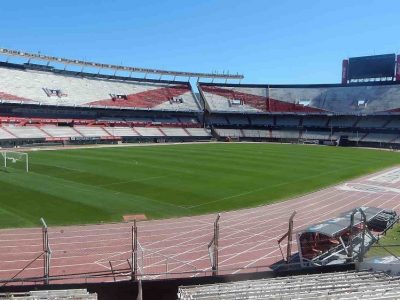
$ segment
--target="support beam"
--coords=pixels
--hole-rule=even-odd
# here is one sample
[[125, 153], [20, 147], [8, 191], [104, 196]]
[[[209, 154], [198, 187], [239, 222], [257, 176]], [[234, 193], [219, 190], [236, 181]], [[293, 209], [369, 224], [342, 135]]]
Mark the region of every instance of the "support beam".
[[132, 281], [137, 280], [138, 274], [138, 243], [137, 226], [137, 222], [135, 218], [134, 223], [134, 224], [132, 227], [132, 270], [131, 279]]
[[43, 245], [44, 261], [44, 284], [49, 285], [50, 269], [51, 251], [49, 243], [48, 232], [48, 227], [44, 219], [42, 217], [40, 220], [42, 224], [42, 241]]

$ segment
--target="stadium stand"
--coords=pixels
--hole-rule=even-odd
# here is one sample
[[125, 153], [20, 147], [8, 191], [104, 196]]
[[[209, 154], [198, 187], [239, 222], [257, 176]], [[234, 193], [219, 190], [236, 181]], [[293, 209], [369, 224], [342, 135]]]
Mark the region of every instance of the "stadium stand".
[[75, 126], [74, 129], [83, 136], [86, 137], [105, 137], [110, 135], [101, 127], [95, 126], [94, 126]]
[[219, 129], [215, 129], [216, 134], [221, 137], [235, 137], [233, 138], [243, 137], [243, 134], [241, 130], [235, 129], [227, 129], [217, 128]]
[[270, 138], [270, 136], [269, 131], [265, 130], [257, 130], [243, 129], [242, 132], [243, 132], [243, 136], [247, 138]]
[[163, 133], [165, 136], [176, 137], [185, 137], [189, 136], [188, 132], [187, 132], [182, 128], [160, 128], [160, 129]]
[[221, 115], [211, 115], [208, 120], [208, 124], [213, 125], [227, 125], [229, 124], [228, 121], [225, 116]]
[[303, 131], [302, 135], [300, 136], [304, 139], [311, 140], [328, 140], [332, 137], [331, 136], [330, 132], [318, 131]]
[[348, 135], [348, 138], [349, 140], [357, 143], [361, 141], [367, 134], [368, 133], [358, 132], [344, 132], [343, 135]]
[[398, 108], [399, 104], [397, 100], [399, 96], [400, 89], [398, 84], [370, 84], [356, 86], [352, 85], [345, 86], [337, 85], [310, 85], [288, 86], [271, 86], [269, 89], [269, 97], [275, 99], [294, 103], [298, 101], [308, 102], [313, 107], [336, 113], [355, 113], [360, 112], [369, 113], [387, 111]]
[[242, 116], [234, 115], [228, 117], [229, 124], [238, 125], [249, 125], [249, 120], [246, 116]]
[[296, 116], [287, 116], [283, 115], [281, 116], [277, 116], [276, 119], [276, 123], [278, 126], [291, 127], [296, 127], [300, 126], [300, 117]]
[[395, 134], [377, 133], [368, 133], [367, 135], [362, 138], [362, 140], [367, 142], [386, 143], [394, 143], [396, 139], [398, 139], [400, 136], [399, 134]]
[[198, 120], [192, 117], [179, 117], [179, 122], [189, 124], [198, 124], [199, 122]]
[[302, 122], [302, 126], [307, 127], [327, 127], [327, 126], [329, 119], [327, 116], [304, 116]]
[[21, 139], [25, 138], [29, 139], [30, 138], [47, 138], [50, 136], [35, 126], [15, 126], [11, 125], [9, 126], [4, 126], [3, 129], [7, 131], [16, 137]]
[[211, 131], [207, 129], [201, 128], [186, 128], [186, 130], [191, 136], [196, 137], [210, 137], [211, 135]]
[[93, 141], [112, 142], [156, 141], [210, 139], [212, 134], [221, 139], [232, 138], [261, 141], [302, 142], [309, 140], [318, 143], [337, 140], [340, 145], [396, 147], [400, 144], [397, 132], [400, 128], [399, 109], [400, 84], [393, 82], [365, 82], [348, 84], [280, 85], [232, 84], [198, 83], [199, 100], [194, 93], [189, 82], [144, 79], [60, 70], [44, 66], [33, 68], [31, 64], [16, 64], [0, 62], [0, 138], [1, 146], [7, 147], [28, 144], [59, 141], [66, 143], [80, 143]]
[[105, 78], [101, 75], [94, 76], [93, 74], [82, 73], [78, 74], [66, 71], [40, 71], [27, 68], [21, 70], [21, 65], [17, 65], [13, 69], [11, 64], [1, 64], [0, 69], [0, 100], [4, 103], [11, 102], [57, 106], [78, 106], [130, 108], [181, 111], [201, 111], [201, 107], [192, 91], [189, 82], [167, 82], [125, 78]]
[[131, 137], [135, 137], [140, 136], [138, 132], [134, 131], [132, 128], [128, 127], [105, 127], [104, 129], [112, 136]]
[[297, 299], [400, 299], [400, 277], [392, 277], [382, 272], [374, 272], [362, 271], [358, 272], [350, 271], [348, 272], [343, 272], [283, 277], [279, 277], [270, 279], [252, 280], [217, 284], [192, 286], [180, 286], [178, 292], [178, 299], [183, 300], [208, 299]]
[[9, 140], [16, 139], [16, 136], [15, 136], [5, 129], [4, 129], [0, 127], [0, 140]]
[[393, 119], [392, 119], [387, 123], [385, 127], [387, 128], [396, 129], [400, 129], [400, 118], [397, 118], [393, 117]]
[[272, 130], [271, 132], [271, 136], [272, 138], [281, 139], [299, 139], [300, 135], [298, 130]]
[[[74, 125], [72, 121], [71, 124], [66, 126], [51, 124], [20, 125], [4, 123], [0, 125], [0, 142], [15, 141], [27, 141], [32, 140], [53, 141], [57, 140], [70, 141], [74, 141], [83, 139], [96, 140], [107, 140], [115, 138], [131, 138], [154, 137], [195, 138], [193, 139], [204, 138], [211, 138], [210, 130], [202, 128], [153, 126], [149, 127], [130, 127], [124, 122], [125, 126], [107, 126], [109, 124], [92, 126], [93, 125]], [[46, 121], [52, 123], [52, 119]]]
[[250, 117], [251, 125], [256, 126], [273, 126], [274, 124], [274, 119], [272, 116], [262, 115], [253, 115]]
[[348, 128], [353, 128], [355, 125], [357, 121], [357, 120], [355, 117], [351, 116], [335, 116], [330, 119], [330, 123], [328, 125], [329, 127]]
[[142, 136], [149, 137], [160, 137], [165, 136], [158, 128], [144, 127], [134, 127], [136, 128], [132, 128]]
[[76, 131], [73, 127], [65, 126], [47, 125], [45, 125], [41, 127], [42, 130], [52, 137], [65, 138], [77, 137], [81, 137], [82, 135]]
[[360, 118], [356, 125], [357, 127], [364, 128], [383, 128], [388, 122], [388, 118], [386, 118], [382, 116], [368, 116]]

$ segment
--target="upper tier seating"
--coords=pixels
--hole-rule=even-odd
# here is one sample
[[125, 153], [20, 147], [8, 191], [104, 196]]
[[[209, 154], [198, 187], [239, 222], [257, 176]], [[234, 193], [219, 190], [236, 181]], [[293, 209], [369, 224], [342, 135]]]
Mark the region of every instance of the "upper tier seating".
[[361, 272], [343, 272], [293, 276], [235, 282], [213, 284], [207, 285], [185, 286], [179, 287], [178, 294], [178, 300], [214, 299], [223, 300], [234, 299], [238, 300], [245, 299], [313, 299], [318, 300], [322, 299], [326, 300], [339, 299], [400, 299], [400, 277], [392, 277], [382, 272], [376, 273], [363, 271]]
[[200, 111], [201, 107], [191, 90], [190, 84], [186, 82], [162, 82], [140, 81], [113, 79], [107, 79], [99, 77], [87, 76], [83, 73], [78, 76], [73, 76], [70, 74], [57, 73], [32, 70], [25, 70], [2, 67], [0, 67], [0, 101], [7, 102], [18, 102], [30, 104], [41, 104], [63, 106], [88, 106], [149, 109], [160, 110], [185, 111]]
[[347, 86], [321, 86], [315, 85], [292, 87], [283, 87], [277, 86], [269, 89], [269, 96], [274, 99], [290, 102], [303, 101], [310, 101], [310, 106], [332, 112], [348, 114], [357, 113], [369, 113], [387, 111], [399, 108], [400, 104], [398, 100], [400, 95], [400, 85], [372, 85], [358, 86], [351, 85]]
[[250, 89], [231, 87], [227, 88], [223, 86], [211, 86], [199, 85], [199, 88], [205, 100], [208, 110], [218, 112], [218, 111], [241, 112], [247, 112], [252, 111], [254, 112], [266, 110], [265, 93], [265, 89], [261, 88], [254, 88]]
[[346, 86], [334, 85], [294, 85], [290, 86], [278, 85], [240, 85], [218, 84], [208, 84], [200, 83], [199, 87], [206, 103], [206, 107], [212, 112], [219, 112], [223, 111], [230, 112], [287, 112], [310, 113], [323, 113], [330, 112], [346, 114], [365, 114], [378, 112], [399, 111], [400, 107], [400, 84], [390, 84], [350, 85]]

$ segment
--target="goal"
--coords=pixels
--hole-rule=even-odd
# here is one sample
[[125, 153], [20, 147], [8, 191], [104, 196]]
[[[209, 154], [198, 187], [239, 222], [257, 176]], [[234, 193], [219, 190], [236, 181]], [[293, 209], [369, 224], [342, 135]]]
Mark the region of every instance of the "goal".
[[3, 159], [3, 165], [7, 170], [7, 168], [20, 169], [24, 171], [29, 172], [29, 157], [27, 153], [20, 152], [4, 151], [6, 152], [1, 152], [1, 155]]

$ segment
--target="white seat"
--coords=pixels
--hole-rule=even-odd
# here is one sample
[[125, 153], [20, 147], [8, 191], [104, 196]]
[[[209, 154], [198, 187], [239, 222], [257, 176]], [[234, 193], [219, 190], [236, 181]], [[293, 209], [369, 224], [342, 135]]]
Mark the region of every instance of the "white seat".
[[146, 137], [160, 137], [164, 136], [162, 132], [157, 128], [153, 127], [134, 127], [134, 130], [140, 134], [141, 136]]
[[5, 128], [15, 136], [18, 138], [46, 138], [50, 137], [50, 136], [35, 126], [7, 126], [3, 127]]

